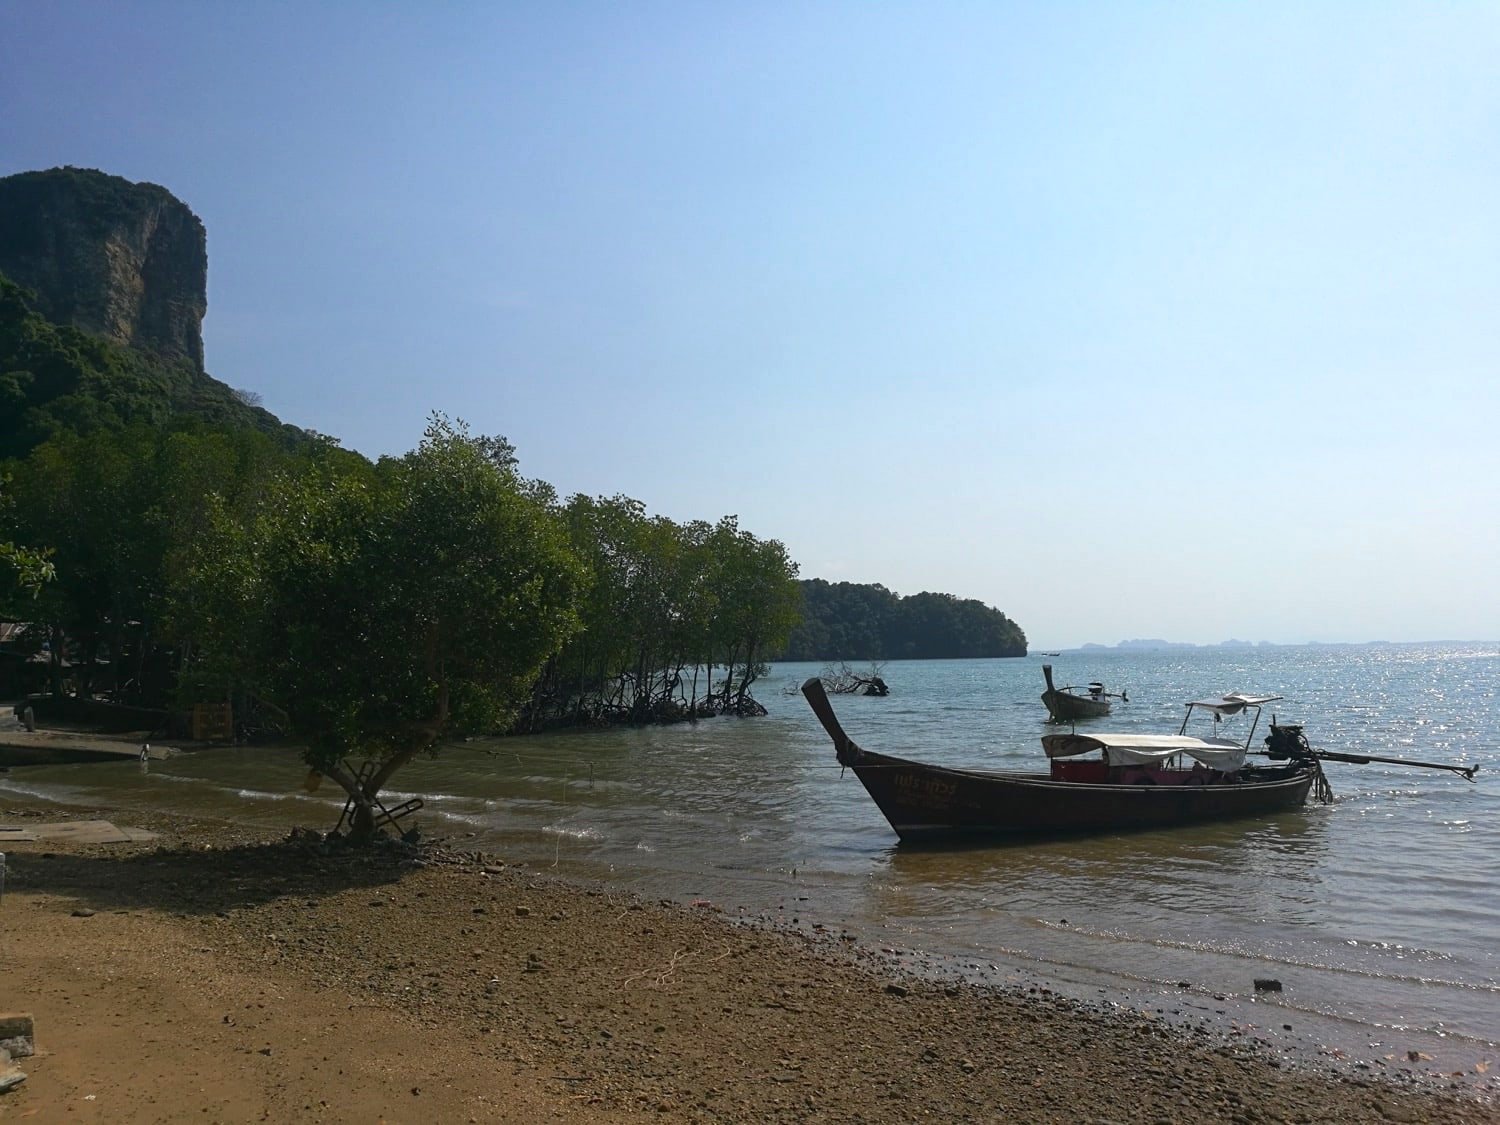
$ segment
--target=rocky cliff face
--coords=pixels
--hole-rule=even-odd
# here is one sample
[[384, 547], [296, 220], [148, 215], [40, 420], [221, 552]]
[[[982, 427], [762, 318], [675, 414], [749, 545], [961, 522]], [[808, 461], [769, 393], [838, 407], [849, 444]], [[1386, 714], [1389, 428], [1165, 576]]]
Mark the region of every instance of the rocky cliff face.
[[0, 178], [0, 272], [36, 293], [36, 310], [52, 320], [170, 360], [187, 360], [199, 373], [204, 370], [201, 324], [206, 311], [206, 236], [204, 226], [186, 205], [159, 185], [133, 182], [97, 171], [67, 167]]

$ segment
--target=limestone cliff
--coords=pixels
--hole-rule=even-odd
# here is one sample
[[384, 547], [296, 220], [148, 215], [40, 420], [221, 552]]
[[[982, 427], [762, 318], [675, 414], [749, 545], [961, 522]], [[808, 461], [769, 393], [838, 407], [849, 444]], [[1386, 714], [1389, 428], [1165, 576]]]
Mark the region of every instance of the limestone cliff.
[[205, 370], [201, 326], [206, 310], [206, 236], [203, 224], [185, 204], [159, 185], [133, 182], [95, 170], [67, 167], [0, 177], [0, 273], [36, 293], [35, 309], [52, 322], [68, 325], [167, 360], [186, 360], [198, 372]]

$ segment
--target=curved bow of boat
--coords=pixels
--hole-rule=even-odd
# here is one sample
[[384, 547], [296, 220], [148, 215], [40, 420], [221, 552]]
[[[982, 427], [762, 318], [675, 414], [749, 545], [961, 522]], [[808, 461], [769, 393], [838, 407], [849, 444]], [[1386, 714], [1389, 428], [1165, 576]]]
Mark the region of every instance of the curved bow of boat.
[[863, 751], [847, 735], [838, 720], [819, 677], [811, 677], [803, 682], [800, 689], [824, 728], [834, 743], [837, 759], [843, 765], [853, 765], [861, 758]]

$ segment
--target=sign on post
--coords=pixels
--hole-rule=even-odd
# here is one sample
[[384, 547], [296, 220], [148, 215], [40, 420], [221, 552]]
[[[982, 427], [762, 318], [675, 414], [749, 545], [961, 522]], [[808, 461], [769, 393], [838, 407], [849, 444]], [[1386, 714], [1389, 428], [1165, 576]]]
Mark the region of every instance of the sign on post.
[[194, 706], [192, 719], [193, 737], [195, 741], [233, 741], [232, 706], [228, 703], [199, 703]]

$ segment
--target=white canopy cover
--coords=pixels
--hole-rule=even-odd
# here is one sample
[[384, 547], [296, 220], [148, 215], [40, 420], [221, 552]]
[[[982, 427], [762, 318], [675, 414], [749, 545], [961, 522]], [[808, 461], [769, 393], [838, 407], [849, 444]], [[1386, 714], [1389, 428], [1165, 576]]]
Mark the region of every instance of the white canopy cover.
[[1109, 765], [1157, 765], [1180, 753], [1185, 753], [1210, 768], [1227, 773], [1235, 772], [1244, 765], [1247, 748], [1231, 740], [1214, 738], [1206, 739], [1181, 735], [1158, 735], [1127, 733], [1110, 733], [1088, 734], [1071, 733], [1044, 735], [1041, 742], [1048, 757], [1070, 757], [1102, 750]]
[[1223, 696], [1204, 700], [1191, 701], [1185, 705], [1189, 708], [1202, 708], [1213, 712], [1220, 717], [1232, 716], [1251, 706], [1258, 707], [1264, 703], [1284, 698], [1278, 695], [1251, 695], [1234, 691]]

